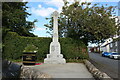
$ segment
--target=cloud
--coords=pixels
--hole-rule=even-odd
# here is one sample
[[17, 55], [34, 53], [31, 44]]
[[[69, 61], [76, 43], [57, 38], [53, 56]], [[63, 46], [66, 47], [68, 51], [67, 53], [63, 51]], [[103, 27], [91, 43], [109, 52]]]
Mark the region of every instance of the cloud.
[[44, 3], [48, 4], [46, 5], [50, 5], [56, 7], [58, 12], [61, 12], [62, 10], [62, 6], [64, 6], [64, 4], [63, 0], [50, 0]]
[[76, 1], [85, 2], [92, 2], [94, 0], [52, 0], [45, 2], [47, 5], [51, 5], [57, 7], [58, 8], [58, 12], [61, 12], [62, 10], [62, 6], [64, 6], [64, 2], [62, 1], [68, 1], [70, 4], [69, 5]]
[[93, 2], [119, 2], [120, 0], [93, 0]]
[[[88, 1], [94, 1], [92, 0], [23, 0], [23, 2], [27, 1], [28, 2], [58, 2], [62, 3], [64, 1], [72, 2], [77, 1], [84, 1], [82, 2], [86, 1], [90, 2]], [[98, 0], [98, 1], [99, 1], [100, 0]], [[104, 0], [104, 1], [105, 1], [106, 0]]]
[[42, 5], [39, 4], [38, 7], [41, 8], [42, 8]]
[[[46, 8], [44, 7], [40, 4], [39, 3], [38, 8], [33, 8], [35, 7], [31, 8], [32, 15], [33, 14], [34, 14], [38, 16], [46, 17], [50, 15], [51, 13], [52, 15], [52, 11], [53, 13], [56, 9], [55, 9], [51, 7]], [[63, 0], [52, 0], [48, 1], [46, 0], [45, 4], [50, 5], [58, 8], [57, 9], [57, 11], [60, 13], [62, 11], [62, 7], [64, 4]], [[75, 1], [73, 0], [66, 0], [72, 3]], [[81, 0], [82, 2], [87, 1], [85, 0]], [[88, 1], [92, 1], [93, 0], [86, 0]], [[33, 0], [31, 0], [31, 1], [32, 1]]]
[[23, 0], [23, 2], [42, 2], [44, 0]]
[[[90, 1], [97, 2], [119, 2], [120, 0], [77, 0], [76, 1], [80, 1], [85, 2], [83, 1], [92, 2]], [[50, 1], [59, 2], [64, 1], [62, 0], [23, 0], [23, 2], [27, 2], [25, 1], [30, 2], [50, 2], [48, 1], [52, 2]], [[76, 0], [68, 0], [66, 1], [72, 2]]]
[[[53, 12], [56, 10], [55, 8], [49, 7], [48, 8], [44, 7], [40, 4], [39, 3], [38, 8], [33, 8], [35, 7], [31, 8], [32, 15], [33, 14], [34, 14], [38, 16], [47, 17]], [[45, 1], [41, 0], [27, 0], [30, 1], [37, 2], [35, 1], [43, 2], [47, 5], [53, 6], [57, 8], [57, 11], [60, 13], [62, 11], [62, 7], [64, 4], [63, 0], [43, 0]], [[75, 1], [80, 1], [80, 3], [83, 2], [87, 1], [88, 2], [93, 2], [96, 0], [65, 0], [67, 1], [71, 4]], [[24, 0], [24, 1], [25, 1], [26, 0]]]
[[79, 0], [77, 1], [86, 2], [92, 2], [94, 0]]
[[46, 3], [46, 4], [54, 6], [58, 8], [62, 7], [64, 4], [63, 0], [51, 0], [47, 2]]
[[39, 8], [32, 8], [31, 10], [32, 14], [34, 14], [38, 16], [46, 17], [50, 15], [51, 13], [55, 11], [55, 9], [50, 7], [46, 8], [43, 7], [39, 5]]
[[47, 29], [45, 28], [38, 27], [34, 29], [37, 31], [42, 31]]

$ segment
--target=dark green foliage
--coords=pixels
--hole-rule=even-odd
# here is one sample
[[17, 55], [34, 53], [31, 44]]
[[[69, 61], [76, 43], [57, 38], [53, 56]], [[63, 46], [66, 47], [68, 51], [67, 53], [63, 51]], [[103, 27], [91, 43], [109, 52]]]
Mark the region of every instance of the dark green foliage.
[[[116, 25], [115, 19], [117, 19], [115, 12], [116, 7], [114, 6], [101, 5], [97, 4], [92, 4], [91, 6], [91, 3], [84, 2], [80, 4], [81, 3], [77, 2], [70, 4], [67, 2], [65, 2], [64, 7], [63, 5], [62, 11], [58, 20], [59, 25], [59, 36], [62, 37], [69, 37], [73, 39], [79, 40], [80, 38], [87, 46], [88, 42], [94, 43], [98, 43], [98, 44], [102, 42], [108, 38], [112, 37], [117, 34], [116, 33], [118, 30], [119, 32], [118, 25]], [[46, 27], [51, 31], [52, 31], [52, 27], [53, 23], [51, 22], [53, 22], [52, 18], [47, 18], [50, 20], [49, 23], [50, 24], [45, 24]]]
[[7, 33], [7, 32], [12, 31], [10, 32], [15, 32], [22, 36], [29, 36], [33, 37], [35, 36], [34, 34], [29, 32], [30, 31], [34, 30], [33, 29], [34, 22], [36, 22], [36, 20], [32, 22], [31, 21], [27, 21], [26, 18], [31, 15], [26, 11], [28, 7], [25, 5], [28, 3], [24, 2], [3, 2], [2, 5], [2, 28], [3, 32], [2, 30], [4, 36], [1, 36], [4, 38]]
[[[5, 38], [5, 43], [3, 49], [4, 49], [3, 52], [3, 58], [8, 59], [12, 59], [14, 60], [21, 59], [23, 51], [27, 45], [28, 44], [32, 44], [36, 46], [37, 48], [38, 46], [37, 59], [39, 60], [43, 60], [46, 56], [46, 54], [49, 54], [49, 46], [52, 39], [50, 38], [34, 37], [25, 37], [21, 36], [23, 37], [17, 35], [17, 34], [13, 32], [9, 32]], [[88, 58], [87, 49], [85, 45], [80, 41], [76, 41], [70, 38], [60, 38], [61, 49], [61, 53], [63, 54], [66, 59], [84, 59]]]
[[37, 52], [38, 48], [39, 47], [37, 47], [32, 44], [28, 44], [25, 48], [23, 52]]

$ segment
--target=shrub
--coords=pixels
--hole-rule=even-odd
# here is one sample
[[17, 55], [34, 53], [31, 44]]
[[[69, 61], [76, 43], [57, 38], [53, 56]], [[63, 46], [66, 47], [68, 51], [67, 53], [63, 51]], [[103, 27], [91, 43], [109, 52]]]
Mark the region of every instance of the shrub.
[[32, 44], [28, 44], [25, 48], [23, 52], [37, 52], [38, 48]]
[[[36, 55], [37, 55], [37, 59], [40, 60], [44, 60], [42, 59], [46, 58], [46, 54], [49, 54], [49, 49], [50, 43], [52, 40], [51, 38], [35, 37], [25, 37], [17, 35], [17, 33], [11, 32], [9, 32], [5, 38], [4, 40], [3, 55], [2, 53], [3, 57], [3, 58], [8, 59], [21, 59], [23, 51], [27, 45], [28, 44], [32, 44], [36, 46], [37, 48], [38, 46], [38, 51]], [[76, 41], [70, 38], [61, 38], [59, 39], [61, 46], [61, 52], [67, 60], [68, 59], [87, 59], [88, 57], [87, 51], [87, 47], [83, 44], [84, 43], [80, 41]]]

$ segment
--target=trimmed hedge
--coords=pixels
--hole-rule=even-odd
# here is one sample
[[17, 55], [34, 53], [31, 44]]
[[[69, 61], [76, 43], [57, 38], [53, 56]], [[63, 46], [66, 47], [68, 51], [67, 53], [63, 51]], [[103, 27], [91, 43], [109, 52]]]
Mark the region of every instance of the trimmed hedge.
[[[49, 47], [50, 43], [52, 40], [51, 38], [39, 37], [27, 37], [19, 36], [17, 33], [13, 32], [8, 32], [8, 33], [5, 38], [4, 40], [3, 53], [2, 55], [4, 59], [11, 59], [15, 60], [23, 58], [22, 57], [22, 55], [23, 51], [27, 45], [28, 44], [32, 44], [36, 46], [37, 48], [38, 46], [37, 60], [44, 60], [42, 59], [46, 58], [46, 54], [49, 54]], [[67, 60], [68, 59], [87, 59], [88, 57], [87, 51], [87, 47], [80, 41], [76, 41], [70, 38], [61, 38], [59, 39], [61, 46], [61, 52]]]

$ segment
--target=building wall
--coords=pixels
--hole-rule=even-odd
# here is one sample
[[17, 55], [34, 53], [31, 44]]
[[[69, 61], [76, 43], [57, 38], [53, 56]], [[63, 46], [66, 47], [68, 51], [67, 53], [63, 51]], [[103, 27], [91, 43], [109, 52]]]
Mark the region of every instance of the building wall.
[[106, 39], [104, 43], [102, 43], [100, 50], [101, 51], [106, 52], [110, 52], [109, 42], [110, 43], [114, 40], [111, 38], [107, 38], [109, 39]]
[[106, 47], [107, 52], [111, 52], [110, 51], [109, 43]]
[[104, 52], [116, 52], [120, 53], [120, 39], [119, 41], [115, 41], [110, 43], [106, 45], [101, 47], [100, 50]]
[[100, 51], [106, 52], [110, 52], [110, 49], [109, 44], [106, 45], [100, 48]]
[[114, 41], [116, 42], [113, 42], [109, 44], [110, 50], [110, 52], [118, 52], [118, 45], [119, 47], [118, 43], [119, 45], [118, 41]]
[[107, 51], [106, 47], [102, 47], [100, 48], [101, 50], [99, 51], [107, 52]]
[[118, 42], [118, 52], [120, 55], [120, 39]]

